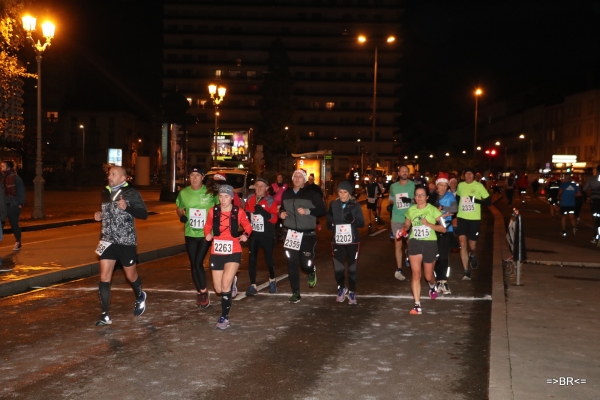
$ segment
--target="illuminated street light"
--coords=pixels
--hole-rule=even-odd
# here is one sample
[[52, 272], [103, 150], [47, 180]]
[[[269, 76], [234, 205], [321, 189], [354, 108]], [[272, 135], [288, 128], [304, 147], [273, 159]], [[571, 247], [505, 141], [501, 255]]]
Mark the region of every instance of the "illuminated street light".
[[[481, 94], [482, 96], [482, 90], [479, 88], [477, 88], [474, 93], [475, 95], [475, 111], [474, 132], [474, 150], [477, 146], [477, 135], [478, 115], [478, 99]], [[476, 153], [475, 154], [475, 150], [474, 151], [474, 158]]]
[[214, 145], [215, 149], [214, 152], [214, 160], [217, 161], [217, 155], [218, 145], [217, 141], [218, 131], [218, 119], [219, 115], [218, 108], [220, 104], [224, 99], [226, 91], [226, 88], [221, 86], [217, 87], [214, 83], [208, 86], [209, 93], [214, 105], [215, 109], [215, 117], [214, 140]]
[[449, 153], [445, 153], [446, 156], [450, 156], [450, 154]]
[[477, 146], [476, 150], [479, 151], [481, 151], [481, 147], [479, 146]]
[[[376, 114], [377, 85], [378, 58], [378, 48], [376, 44], [374, 52], [374, 81], [373, 86], [372, 123], [372, 130], [371, 157], [375, 158], [375, 146]], [[367, 42], [367, 37], [362, 35], [358, 37], [358, 42], [362, 44]], [[396, 40], [394, 36], [389, 36], [385, 39], [387, 43], [392, 43]], [[372, 161], [375, 162], [374, 158]]]
[[496, 146], [500, 146], [501, 143], [498, 141], [496, 141], [495, 144]]
[[524, 134], [520, 134], [519, 137], [519, 139], [524, 139], [525, 137], [525, 135]]
[[466, 150], [464, 150], [463, 149], [462, 154], [466, 154]]
[[37, 219], [45, 218], [44, 207], [44, 182], [42, 171], [42, 156], [41, 101], [41, 71], [42, 53], [51, 45], [51, 41], [54, 36], [55, 30], [55, 26], [49, 22], [42, 23], [42, 33], [46, 42], [42, 45], [40, 41], [35, 41], [32, 36], [32, 32], [36, 30], [36, 18], [27, 15], [22, 18], [23, 29], [27, 32], [27, 40], [31, 42], [36, 55], [37, 67], [37, 135], [36, 160], [36, 174], [33, 181], [34, 185], [34, 208], [32, 214], [32, 218]]

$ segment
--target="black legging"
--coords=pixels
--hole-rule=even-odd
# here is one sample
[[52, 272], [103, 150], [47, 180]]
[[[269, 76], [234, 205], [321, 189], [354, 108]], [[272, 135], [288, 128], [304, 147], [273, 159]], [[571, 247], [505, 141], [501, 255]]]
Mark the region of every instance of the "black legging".
[[7, 207], [7, 217], [9, 221], [15, 237], [15, 242], [21, 242], [21, 229], [19, 225], [19, 221], [21, 210], [20, 206], [14, 205], [10, 205], [10, 203]]
[[264, 253], [265, 261], [268, 267], [270, 279], [275, 279], [275, 265], [273, 258], [274, 239], [254, 232], [250, 237], [249, 254], [249, 275], [251, 284], [256, 284], [256, 267], [259, 248], [262, 248]]
[[507, 189], [506, 188], [505, 193], [509, 207], [512, 203], [514, 194], [514, 189]]
[[206, 275], [203, 264], [204, 260], [209, 249], [210, 244], [204, 237], [198, 238], [185, 236], [186, 250], [189, 258], [193, 281], [198, 292], [202, 290], [206, 289]]
[[316, 235], [306, 235], [305, 232], [299, 250], [293, 250], [286, 248], [284, 248], [288, 261], [288, 274], [292, 291], [294, 293], [299, 292], [300, 280], [299, 266], [305, 272], [309, 274], [315, 272], [314, 260], [316, 247]]
[[356, 291], [357, 272], [357, 265], [360, 245], [359, 243], [355, 243], [344, 245], [332, 243], [332, 252], [335, 278], [339, 288], [345, 288], [345, 267], [346, 261], [348, 266], [348, 287], [349, 291], [354, 292]]
[[438, 259], [435, 265], [434, 269], [436, 280], [448, 280], [449, 258], [449, 252], [453, 242], [454, 237], [454, 232], [447, 232], [445, 233], [437, 233], [438, 243]]

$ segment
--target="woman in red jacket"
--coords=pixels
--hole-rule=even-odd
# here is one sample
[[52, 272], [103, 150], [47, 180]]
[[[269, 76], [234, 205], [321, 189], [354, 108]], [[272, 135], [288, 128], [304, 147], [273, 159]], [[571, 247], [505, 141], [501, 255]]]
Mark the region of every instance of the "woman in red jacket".
[[[234, 191], [230, 185], [220, 185], [218, 195], [220, 203], [209, 210], [208, 216], [205, 226], [205, 237], [207, 241], [212, 241], [210, 260], [210, 265], [215, 292], [222, 294], [221, 302], [222, 313], [216, 325], [216, 329], [228, 329], [229, 325], [228, 314], [232, 303], [232, 299], [237, 295], [236, 274], [240, 264], [242, 251], [240, 242], [246, 242], [252, 231], [252, 226], [242, 208], [233, 205]], [[239, 235], [239, 225], [243, 227], [244, 233]]]

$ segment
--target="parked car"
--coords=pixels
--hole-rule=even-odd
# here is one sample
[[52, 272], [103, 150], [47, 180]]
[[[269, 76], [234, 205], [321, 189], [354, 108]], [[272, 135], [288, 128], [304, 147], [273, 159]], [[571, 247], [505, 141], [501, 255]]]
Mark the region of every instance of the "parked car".
[[246, 169], [231, 167], [214, 167], [209, 170], [204, 178], [203, 183], [204, 184], [217, 173], [221, 173], [225, 175], [227, 184], [232, 186], [239, 197], [244, 205], [249, 195], [254, 192], [254, 183], [256, 179], [256, 175], [248, 170]]

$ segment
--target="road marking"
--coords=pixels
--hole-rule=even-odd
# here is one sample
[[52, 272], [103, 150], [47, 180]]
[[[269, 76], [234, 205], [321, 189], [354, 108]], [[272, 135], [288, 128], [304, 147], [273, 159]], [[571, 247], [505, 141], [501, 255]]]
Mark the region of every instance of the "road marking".
[[[486, 295], [482, 297], [473, 297], [448, 295], [437, 297], [436, 301], [492, 301], [492, 295]], [[398, 300], [414, 300], [413, 295], [388, 295], [367, 294], [363, 295], [357, 295], [358, 298], [387, 299]], [[150, 293], [154, 292], [163, 293], [190, 293], [195, 294], [197, 290], [153, 289], [144, 288], [143, 290]], [[97, 291], [98, 287], [78, 288], [37, 287], [32, 288], [35, 289], [50, 289], [62, 291]], [[322, 297], [326, 297], [331, 298], [335, 297], [335, 293], [306, 293], [300, 295], [303, 297], [311, 297], [315, 298]], [[111, 291], [118, 291], [131, 292], [131, 287], [112, 287]], [[279, 292], [272, 294], [263, 294], [261, 295], [272, 296], [286, 297], [291, 296], [291, 293], [284, 293]], [[246, 297], [245, 294], [241, 293], [233, 300], [241, 300]], [[262, 284], [261, 287], [265, 287], [268, 286], [268, 281], [266, 284]], [[209, 291], [210, 294], [215, 294], [215, 291]], [[287, 275], [278, 278], [285, 279]]]
[[375, 236], [385, 231], [387, 231], [387, 229], [385, 228], [382, 229], [369, 235], [371, 237]]

